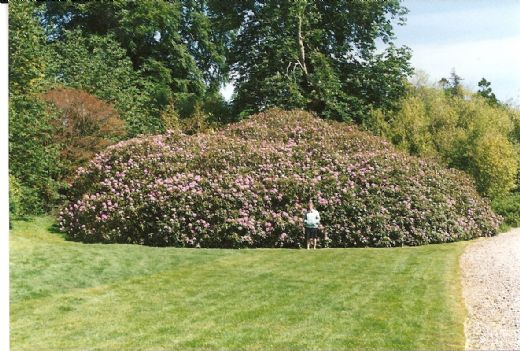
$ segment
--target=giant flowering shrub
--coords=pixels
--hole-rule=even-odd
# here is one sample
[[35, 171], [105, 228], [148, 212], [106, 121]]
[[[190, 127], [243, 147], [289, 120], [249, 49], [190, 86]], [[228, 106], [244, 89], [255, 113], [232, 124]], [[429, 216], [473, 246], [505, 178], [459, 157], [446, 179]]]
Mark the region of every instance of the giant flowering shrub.
[[72, 185], [73, 192], [69, 204], [60, 214], [61, 227], [71, 239], [87, 242], [130, 243], [159, 246], [218, 247], [297, 247], [303, 244], [302, 216], [308, 198], [313, 197], [322, 218], [323, 230], [328, 236], [331, 247], [382, 247], [447, 242], [497, 234], [499, 219], [491, 210], [488, 203], [479, 196], [469, 178], [459, 171], [445, 169], [437, 164], [406, 155], [385, 141], [342, 123], [323, 121], [306, 112], [271, 110], [230, 126], [216, 133], [187, 136], [173, 132], [158, 136], [135, 138], [109, 147], [97, 156], [84, 168], [79, 169]]

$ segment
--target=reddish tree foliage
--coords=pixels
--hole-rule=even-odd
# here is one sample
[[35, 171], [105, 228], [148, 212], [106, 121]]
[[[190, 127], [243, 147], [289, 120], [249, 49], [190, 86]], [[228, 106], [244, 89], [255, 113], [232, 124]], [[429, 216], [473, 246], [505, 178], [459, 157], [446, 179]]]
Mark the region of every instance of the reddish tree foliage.
[[124, 122], [119, 116], [118, 112], [109, 104], [84, 91], [70, 88], [61, 88], [48, 91], [42, 98], [51, 103], [59, 110], [59, 118], [54, 122], [55, 132], [55, 142], [62, 145], [60, 156], [69, 171], [64, 176], [65, 180], [74, 169], [83, 164], [91, 158], [98, 152], [106, 147], [119, 137], [125, 134]]

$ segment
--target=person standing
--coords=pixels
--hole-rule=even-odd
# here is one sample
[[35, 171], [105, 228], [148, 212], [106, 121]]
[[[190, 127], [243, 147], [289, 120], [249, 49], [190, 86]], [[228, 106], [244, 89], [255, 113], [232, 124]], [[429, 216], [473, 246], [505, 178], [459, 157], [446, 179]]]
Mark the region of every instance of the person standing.
[[320, 222], [320, 216], [318, 211], [314, 207], [312, 200], [309, 200], [308, 205], [308, 209], [304, 215], [304, 227], [307, 245], [307, 249], [309, 250], [312, 243], [315, 250], [316, 249], [317, 237], [318, 233], [318, 229]]

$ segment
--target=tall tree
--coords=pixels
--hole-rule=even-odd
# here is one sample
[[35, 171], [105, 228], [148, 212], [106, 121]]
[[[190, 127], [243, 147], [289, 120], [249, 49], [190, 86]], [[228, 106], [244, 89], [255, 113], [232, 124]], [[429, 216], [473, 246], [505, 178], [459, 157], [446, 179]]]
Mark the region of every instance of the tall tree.
[[172, 81], [169, 72], [152, 75], [143, 70], [134, 70], [131, 61], [127, 56], [125, 51], [111, 35], [86, 35], [79, 30], [63, 31], [62, 39], [51, 43], [54, 61], [49, 70], [50, 78], [59, 86], [66, 86], [84, 90], [111, 104], [116, 108], [126, 124], [128, 136], [161, 132], [163, 128], [160, 112], [172, 97], [168, 82]]
[[38, 96], [49, 84], [45, 76], [50, 63], [49, 51], [45, 45], [45, 36], [43, 30], [39, 25], [37, 16], [38, 6], [35, 2], [14, 1], [9, 6], [9, 163], [9, 171], [13, 184], [18, 184], [19, 190], [20, 204], [16, 207], [17, 214], [38, 213], [48, 210], [58, 198], [58, 191], [59, 185], [55, 180], [60, 170], [58, 159], [59, 146], [52, 142], [53, 129], [51, 124], [55, 116], [47, 111], [44, 104]]
[[49, 62], [49, 51], [45, 44], [45, 37], [42, 29], [39, 25], [36, 17], [37, 7], [34, 3], [17, 1], [9, 5], [9, 92], [10, 96], [15, 96], [28, 95], [42, 91], [45, 83], [45, 75]]
[[55, 143], [64, 146], [60, 151], [60, 160], [64, 166], [59, 180], [68, 180], [77, 168], [83, 165], [97, 153], [101, 151], [124, 134], [124, 123], [117, 112], [112, 106], [81, 90], [67, 88], [65, 89], [52, 89], [43, 96], [44, 100], [50, 102], [57, 110], [58, 118], [53, 121], [54, 132], [53, 137]]
[[500, 104], [498, 100], [497, 100], [496, 96], [492, 90], [491, 86], [491, 82], [490, 82], [484, 78], [482, 78], [478, 83], [479, 88], [477, 93], [486, 99], [490, 104], [495, 106]]
[[477, 188], [483, 195], [493, 198], [505, 194], [514, 187], [518, 168], [518, 141], [516, 137], [515, 124], [519, 125], [518, 112], [503, 106], [493, 106], [479, 95], [466, 91], [462, 87], [459, 95], [452, 95], [443, 90], [427, 85], [410, 86], [408, 95], [401, 100], [401, 108], [384, 116], [379, 110], [373, 112], [364, 126], [385, 137], [399, 147], [417, 156], [435, 158], [447, 166], [463, 170], [474, 178]]
[[[152, 81], [167, 86], [173, 95], [177, 106], [181, 109], [203, 99], [206, 94], [211, 94], [218, 90], [225, 77], [224, 48], [219, 35], [213, 28], [212, 19], [205, 1], [197, 0], [161, 1], [157, 0], [139, 1], [114, 0], [110, 1], [75, 2], [47, 2], [45, 24], [50, 38], [57, 40], [64, 40], [66, 30], [79, 29], [84, 33], [89, 35], [112, 36], [126, 52], [136, 70], [144, 71]], [[180, 113], [188, 115], [193, 111], [188, 108]], [[165, 99], [163, 107], [165, 108], [169, 101]]]
[[455, 70], [453, 69], [450, 74], [449, 79], [444, 77], [440, 79], [439, 83], [444, 91], [449, 95], [455, 97], [461, 97], [464, 95], [464, 91], [461, 81], [462, 83], [463, 78], [457, 74]]
[[[236, 111], [258, 111], [274, 105], [289, 108], [297, 107], [310, 109], [327, 118], [360, 121], [370, 107], [392, 108], [405, 91], [405, 79], [412, 71], [409, 62], [410, 55], [408, 47], [396, 48], [393, 44], [393, 22], [403, 23], [407, 11], [398, 0], [374, 1], [347, 1], [289, 0], [239, 1], [227, 1], [225, 6], [219, 1], [210, 1], [210, 8], [223, 19], [220, 23], [232, 33], [230, 45], [229, 62], [235, 85], [234, 107]], [[382, 44], [376, 45], [379, 40]]]

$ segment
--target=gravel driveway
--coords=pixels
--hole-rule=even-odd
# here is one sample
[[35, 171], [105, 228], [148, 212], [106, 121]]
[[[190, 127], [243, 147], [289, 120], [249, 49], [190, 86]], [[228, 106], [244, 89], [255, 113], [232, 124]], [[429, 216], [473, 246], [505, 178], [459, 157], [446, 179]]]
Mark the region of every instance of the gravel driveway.
[[465, 325], [466, 341], [466, 349], [505, 350], [520, 350], [520, 227], [494, 237], [481, 239], [468, 246], [461, 258], [463, 292], [468, 313]]

